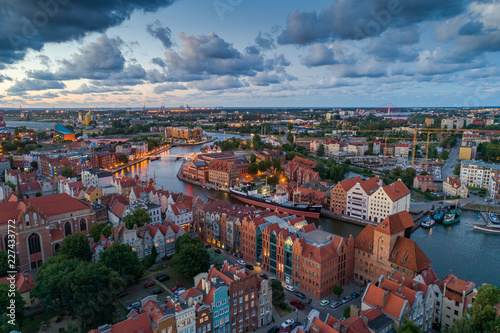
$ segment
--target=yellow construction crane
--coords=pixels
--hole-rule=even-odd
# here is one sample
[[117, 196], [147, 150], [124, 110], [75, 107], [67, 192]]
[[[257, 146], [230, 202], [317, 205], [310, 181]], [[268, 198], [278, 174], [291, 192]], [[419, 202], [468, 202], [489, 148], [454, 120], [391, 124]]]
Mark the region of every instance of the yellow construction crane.
[[414, 170], [415, 160], [416, 146], [417, 130], [417, 126], [415, 125], [413, 140], [412, 160], [412, 167]]
[[428, 158], [429, 144], [430, 131], [428, 131], [427, 136], [426, 151], [426, 153], [424, 165], [427, 165]]

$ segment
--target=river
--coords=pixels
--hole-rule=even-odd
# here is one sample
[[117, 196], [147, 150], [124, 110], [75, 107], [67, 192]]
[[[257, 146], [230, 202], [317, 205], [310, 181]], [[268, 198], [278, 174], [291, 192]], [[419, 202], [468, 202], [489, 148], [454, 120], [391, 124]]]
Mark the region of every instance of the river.
[[29, 129], [35, 129], [39, 131], [46, 130], [53, 130], [57, 124], [53, 122], [33, 121], [7, 121], [6, 119], [6, 126], [12, 128], [25, 126]]
[[[490, 283], [500, 286], [500, 236], [481, 233], [473, 230], [472, 223], [477, 223], [474, 212], [464, 211], [461, 223], [453, 226], [447, 227], [439, 224], [429, 230], [419, 229], [412, 234], [411, 238], [416, 241], [432, 262], [432, 266], [441, 280], [451, 272], [462, 279], [474, 281], [479, 287], [482, 283]], [[174, 147], [169, 151], [161, 154], [161, 160], [151, 162], [145, 161], [122, 171], [122, 174], [130, 176], [137, 174], [143, 179], [155, 177], [157, 186], [170, 191], [184, 193], [191, 196], [198, 196], [206, 201], [209, 196], [221, 199], [225, 198], [235, 203], [242, 203], [225, 193], [206, 189], [177, 180], [176, 174], [182, 164], [182, 160], [175, 161], [175, 156], [169, 157], [169, 155], [181, 155], [198, 152], [202, 146], [185, 146], [183, 147]], [[364, 227], [336, 220], [322, 217], [309, 221], [321, 226], [325, 230], [347, 238], [350, 234], [355, 238]], [[223, 139], [223, 133], [205, 133], [212, 136], [217, 140]], [[227, 134], [227, 140], [232, 137], [241, 138], [249, 138], [249, 136]]]

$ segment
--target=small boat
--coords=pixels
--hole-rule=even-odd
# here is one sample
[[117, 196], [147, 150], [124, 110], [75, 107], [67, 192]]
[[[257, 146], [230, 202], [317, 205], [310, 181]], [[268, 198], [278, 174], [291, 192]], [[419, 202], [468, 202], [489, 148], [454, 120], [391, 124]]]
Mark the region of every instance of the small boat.
[[478, 213], [474, 216], [477, 218], [481, 218], [481, 214], [479, 213]]
[[474, 229], [477, 230], [490, 233], [499, 234], [500, 234], [500, 228], [490, 227], [492, 226], [484, 225], [474, 224]]
[[460, 222], [461, 209], [454, 209], [452, 210], [446, 214], [445, 214], [444, 218], [442, 222], [445, 225], [450, 225], [455, 224]]
[[500, 219], [498, 218], [499, 217], [491, 213], [489, 213], [489, 220], [493, 223], [498, 224], [500, 223]]
[[444, 211], [442, 210], [438, 210], [434, 215], [433, 217], [435, 221], [440, 221], [442, 220], [444, 215]]
[[436, 223], [434, 219], [433, 219], [429, 216], [427, 216], [421, 223], [421, 227], [425, 229], [432, 228], [435, 224]]
[[183, 157], [179, 156], [177, 157], [176, 157], [175, 161], [177, 161]]

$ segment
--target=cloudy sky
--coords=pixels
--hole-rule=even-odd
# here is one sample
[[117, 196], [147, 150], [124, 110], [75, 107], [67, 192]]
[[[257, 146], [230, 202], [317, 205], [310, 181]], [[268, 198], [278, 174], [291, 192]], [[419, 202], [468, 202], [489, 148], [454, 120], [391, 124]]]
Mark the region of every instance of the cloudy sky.
[[307, 107], [380, 106], [390, 101], [397, 106], [483, 106], [500, 105], [500, 0], [418, 0], [187, 0], [0, 0], [0, 107], [136, 107], [144, 105], [148, 107], [188, 105], [193, 106], [259, 106]]

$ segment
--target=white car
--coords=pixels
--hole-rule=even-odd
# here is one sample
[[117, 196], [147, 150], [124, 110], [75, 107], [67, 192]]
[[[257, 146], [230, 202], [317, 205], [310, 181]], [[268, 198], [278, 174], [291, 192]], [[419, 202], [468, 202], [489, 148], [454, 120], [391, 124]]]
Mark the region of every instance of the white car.
[[245, 261], [241, 260], [239, 260], [238, 259], [237, 264], [244, 266], [245, 265]]
[[287, 290], [291, 292], [294, 292], [294, 287], [290, 285], [286, 285], [285, 288]]
[[286, 328], [290, 326], [294, 323], [294, 320], [292, 319], [288, 319], [282, 323], [281, 326], [282, 328]]

